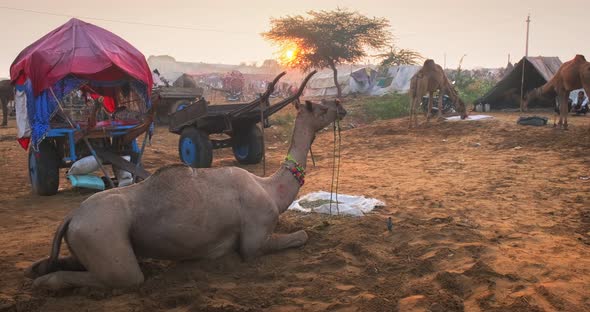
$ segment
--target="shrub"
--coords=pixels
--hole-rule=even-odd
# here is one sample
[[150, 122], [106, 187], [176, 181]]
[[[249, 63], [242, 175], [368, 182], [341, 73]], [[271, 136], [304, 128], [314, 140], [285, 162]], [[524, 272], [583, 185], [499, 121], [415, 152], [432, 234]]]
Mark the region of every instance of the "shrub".
[[407, 116], [409, 113], [409, 97], [407, 94], [403, 94], [393, 93], [395, 94], [390, 94], [379, 97], [367, 97], [362, 109], [369, 119], [389, 119]]

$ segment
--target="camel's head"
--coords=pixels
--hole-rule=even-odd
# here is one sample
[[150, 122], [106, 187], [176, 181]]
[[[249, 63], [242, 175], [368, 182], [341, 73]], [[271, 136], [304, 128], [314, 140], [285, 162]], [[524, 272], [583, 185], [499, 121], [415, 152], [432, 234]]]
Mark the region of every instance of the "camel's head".
[[457, 110], [459, 113], [461, 117], [461, 119], [466, 119], [468, 116], [467, 110], [467, 106], [463, 100], [461, 98], [457, 97], [457, 101], [456, 106], [457, 104]]
[[345, 116], [347, 112], [342, 106], [339, 100], [322, 100], [321, 103], [313, 103], [310, 101], [306, 101], [303, 105], [295, 101], [295, 105], [298, 111], [297, 119], [309, 126], [315, 131], [319, 131], [327, 126], [331, 123], [337, 120], [341, 120]]
[[536, 88], [532, 90], [524, 95], [523, 102], [525, 108], [529, 106], [529, 104], [533, 103], [541, 98], [542, 98], [542, 92], [541, 88]]

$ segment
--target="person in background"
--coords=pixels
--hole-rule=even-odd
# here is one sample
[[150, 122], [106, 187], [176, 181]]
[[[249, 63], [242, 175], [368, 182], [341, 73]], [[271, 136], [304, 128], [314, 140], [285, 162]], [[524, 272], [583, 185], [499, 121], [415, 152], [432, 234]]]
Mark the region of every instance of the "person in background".
[[588, 111], [588, 105], [589, 101], [587, 97], [585, 96], [584, 91], [579, 91], [576, 99], [572, 104], [572, 112], [576, 113], [576, 115], [584, 114], [585, 116]]

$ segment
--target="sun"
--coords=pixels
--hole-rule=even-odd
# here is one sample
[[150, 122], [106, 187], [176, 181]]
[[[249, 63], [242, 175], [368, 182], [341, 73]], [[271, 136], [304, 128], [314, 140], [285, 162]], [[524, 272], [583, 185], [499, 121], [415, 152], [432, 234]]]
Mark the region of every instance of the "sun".
[[285, 60], [289, 62], [293, 61], [296, 57], [296, 52], [297, 52], [295, 48], [293, 48], [286, 51], [284, 56]]
[[295, 43], [291, 43], [281, 49], [278, 59], [279, 63], [280, 63], [284, 65], [289, 65], [294, 63], [294, 62], [297, 58], [299, 54], [299, 48]]

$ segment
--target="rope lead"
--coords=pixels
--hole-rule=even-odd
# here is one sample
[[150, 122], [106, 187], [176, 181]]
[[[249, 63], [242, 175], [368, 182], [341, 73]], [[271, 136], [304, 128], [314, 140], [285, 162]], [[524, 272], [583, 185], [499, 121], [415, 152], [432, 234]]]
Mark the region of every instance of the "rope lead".
[[339, 184], [340, 156], [341, 150], [341, 130], [338, 119], [335, 119], [333, 126], [334, 139], [333, 154], [333, 165], [331, 186], [330, 193], [330, 202], [329, 211], [332, 216], [332, 205], [334, 190], [335, 189], [335, 193], [336, 206], [337, 214], [339, 215], [338, 188]]

